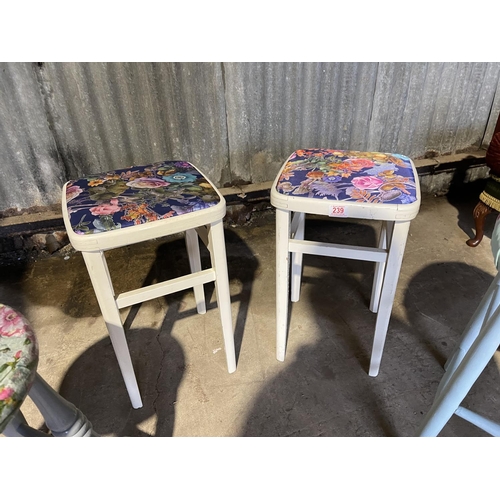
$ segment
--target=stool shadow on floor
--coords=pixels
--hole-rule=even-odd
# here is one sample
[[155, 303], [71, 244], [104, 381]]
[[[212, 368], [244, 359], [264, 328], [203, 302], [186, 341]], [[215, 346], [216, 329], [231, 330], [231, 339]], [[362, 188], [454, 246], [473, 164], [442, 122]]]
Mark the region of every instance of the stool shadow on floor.
[[[304, 265], [314, 268], [326, 270], [324, 279], [312, 277], [303, 272], [302, 284], [316, 284], [329, 297], [334, 297], [338, 300], [351, 299], [359, 304], [359, 312], [363, 315], [373, 316], [369, 309], [373, 277], [374, 264], [364, 261], [308, 255], [304, 255]], [[381, 222], [375, 221], [344, 221], [338, 222], [328, 218], [314, 217], [307, 218], [305, 239], [330, 243], [346, 243], [357, 246], [376, 247], [377, 237]], [[370, 360], [370, 352], [366, 352], [366, 358], [362, 353], [361, 345], [357, 339], [349, 338], [350, 349], [360, 355], [363, 366], [367, 371]], [[327, 305], [325, 300], [316, 300], [314, 306], [315, 315], [322, 317], [329, 314], [332, 304]], [[289, 321], [295, 305], [291, 302], [289, 313]]]
[[[415, 350], [431, 353], [439, 364], [438, 373], [428, 380], [431, 389], [421, 420], [430, 409], [437, 392], [437, 386], [445, 374], [444, 367], [446, 362], [454, 352], [460, 341], [462, 336], [482, 299], [495, 277], [474, 266], [467, 265], [462, 262], [447, 262], [429, 265], [413, 278], [406, 291], [404, 304], [408, 315], [412, 344]], [[498, 419], [498, 407], [495, 403], [500, 400], [500, 365], [499, 358], [490, 361], [463, 401], [463, 406], [474, 411], [494, 421]], [[480, 437], [489, 435], [481, 429], [458, 417], [452, 416], [448, 423], [438, 435], [443, 436], [474, 436]], [[412, 435], [415, 436], [421, 422], [419, 422]]]
[[[68, 400], [81, 406], [94, 427], [101, 435], [128, 436], [132, 437], [153, 435], [158, 436], [172, 436], [175, 422], [175, 408], [178, 388], [182, 380], [185, 368], [185, 359], [184, 352], [179, 342], [170, 335], [180, 304], [171, 302], [162, 326], [158, 330], [148, 329], [133, 329], [128, 331], [127, 338], [134, 367], [143, 396], [143, 408], [132, 410], [110, 340], [106, 338], [95, 344], [77, 359], [70, 367], [59, 390], [60, 394]], [[149, 433], [140, 429], [141, 425], [150, 419], [154, 420], [147, 426]]]
[[[148, 328], [134, 328], [134, 321], [137, 317], [143, 304], [131, 307], [124, 322], [130, 353], [143, 398], [144, 407], [136, 410], [131, 408], [109, 337], [98, 342], [80, 356], [69, 369], [61, 387], [61, 394], [71, 402], [77, 401], [100, 435], [112, 434], [120, 436], [148, 436], [139, 427], [155, 429], [152, 433], [156, 436], [172, 436], [175, 422], [175, 407], [178, 389], [185, 371], [185, 356], [183, 347], [171, 334], [176, 322], [197, 315], [192, 289], [155, 299], [159, 308], [166, 310], [162, 324], [158, 329]], [[239, 304], [234, 327], [236, 355], [238, 360], [255, 275], [259, 262], [250, 249], [234, 231], [225, 230], [227, 260], [232, 304]], [[157, 245], [154, 259], [140, 287], [189, 273], [189, 265], [186, 254], [184, 239], [180, 237]], [[214, 284], [210, 283], [205, 285], [207, 312], [217, 308]], [[211, 266], [208, 250], [201, 245], [200, 251], [203, 269]], [[130, 275], [121, 282], [117, 275], [117, 289], [130, 287]], [[140, 260], [140, 254], [131, 253], [129, 258]], [[110, 271], [113, 278], [113, 267], [114, 260], [110, 259]], [[144, 424], [150, 418], [156, 422]], [[233, 293], [237, 286], [240, 292]], [[132, 245], [129, 252], [134, 252]]]
[[[268, 382], [254, 401], [240, 435], [247, 436], [356, 436], [362, 423], [362, 416], [353, 417], [353, 412], [360, 409], [372, 408], [377, 401], [370, 387], [375, 383], [367, 374], [371, 345], [376, 317], [369, 310], [374, 264], [355, 260], [305, 255], [300, 299], [298, 303], [291, 303], [286, 359], [278, 365], [282, 370]], [[365, 246], [376, 246], [378, 223], [343, 221], [312, 217], [307, 219], [305, 239]], [[380, 426], [384, 425], [383, 418], [379, 416]], [[355, 334], [350, 330], [355, 328]]]
[[478, 268], [461, 262], [448, 262], [430, 264], [412, 277], [405, 291], [404, 301], [410, 332], [414, 341], [430, 352], [439, 364], [443, 366], [453, 347], [448, 344], [450, 338], [457, 341], [476, 309], [482, 297], [495, 277]]
[[[229, 280], [232, 286], [236, 280], [240, 286], [240, 292], [235, 295], [231, 289], [231, 304], [238, 303], [238, 312], [234, 326], [236, 359], [238, 360], [251, 295], [252, 287], [259, 262], [245, 242], [233, 231], [225, 229], [226, 252]], [[184, 240], [176, 240], [160, 245], [157, 250], [155, 261], [143, 283], [142, 287], [158, 282], [174, 278], [180, 275], [189, 273], [188, 260], [187, 262]], [[217, 303], [214, 282], [204, 284], [207, 311], [217, 309]], [[201, 244], [200, 253], [203, 270], [211, 267], [209, 251]], [[124, 325], [126, 329], [130, 327], [139, 309], [140, 305], [132, 307]], [[192, 295], [192, 289], [170, 295], [180, 300], [188, 293]]]
[[26, 279], [25, 276], [28, 272], [29, 268], [27, 261], [21, 261], [15, 265], [7, 265], [3, 266], [0, 262], [0, 303], [8, 305], [23, 314], [27, 319], [29, 315], [25, 309], [25, 298], [23, 292], [23, 281]]
[[[107, 259], [116, 294], [190, 273], [184, 239], [180, 234], [154, 241], [111, 250], [114, 254]], [[226, 249], [228, 272], [231, 289], [231, 304], [238, 304], [238, 311], [234, 325], [236, 357], [238, 358], [254, 280], [259, 265], [259, 261], [248, 246], [237, 233], [229, 229], [225, 229]], [[68, 270], [65, 281], [59, 280], [55, 289], [55, 293], [63, 292], [60, 306], [64, 313], [73, 318], [93, 317], [101, 321], [101, 314], [81, 254], [78, 253], [71, 257], [72, 263]], [[204, 284], [207, 311], [217, 309], [214, 282]], [[51, 306], [50, 300], [55, 297], [42, 292], [42, 288], [48, 286], [45, 281], [39, 285], [40, 289], [33, 288], [31, 292], [35, 300]], [[124, 324], [125, 330], [131, 327], [142, 304], [140, 304], [131, 307]], [[209, 253], [205, 246], [201, 244], [200, 249], [201, 260], [203, 269], [211, 267]], [[188, 295], [193, 298], [193, 290], [189, 289], [169, 296], [179, 300]], [[50, 273], [60, 274], [60, 262], [47, 263]], [[235, 285], [240, 287], [239, 292], [234, 294]], [[165, 301], [164, 297], [157, 300]]]
[[[443, 371], [443, 365], [493, 277], [477, 268], [458, 262], [429, 265], [414, 276], [396, 298], [379, 375], [375, 378], [367, 376], [376, 316], [368, 310], [374, 264], [356, 261], [305, 256], [303, 284], [300, 301], [292, 306], [292, 319], [288, 339], [288, 351], [281, 371], [266, 384], [254, 401], [241, 434], [247, 436], [412, 436], [430, 405]], [[364, 239], [366, 245], [376, 237], [374, 231], [360, 225], [350, 225], [354, 240]], [[458, 422], [449, 432], [468, 436], [471, 431], [467, 423]], [[330, 235], [334, 236], [338, 229], [332, 224]]]

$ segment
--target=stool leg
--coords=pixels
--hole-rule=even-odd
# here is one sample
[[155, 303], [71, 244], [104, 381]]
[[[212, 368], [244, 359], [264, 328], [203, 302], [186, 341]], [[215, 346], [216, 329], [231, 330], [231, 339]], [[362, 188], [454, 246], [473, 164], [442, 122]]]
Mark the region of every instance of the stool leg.
[[290, 228], [290, 212], [282, 209], [276, 209], [276, 322], [277, 335], [276, 339], [277, 351], [277, 360], [284, 361], [285, 357], [287, 337], [288, 315], [289, 288], [290, 255], [289, 250]]
[[[375, 270], [371, 296], [370, 309], [373, 313], [377, 313], [379, 305], [384, 273], [386, 264], [385, 262], [377, 262], [375, 265]], [[393, 222], [382, 221], [382, 224], [378, 240], [377, 248], [382, 249], [387, 249], [388, 245], [387, 243], [388, 239], [388, 229], [387, 225], [391, 223], [393, 227]]]
[[82, 412], [71, 403], [66, 400], [50, 387], [41, 376], [37, 373], [29, 393], [29, 397], [31, 398], [44, 418], [46, 424], [54, 437], [95, 437], [99, 436], [93, 430], [92, 425]]
[[[185, 231], [185, 238], [191, 272], [198, 272], [202, 270], [201, 263], [199, 246], [198, 235], [195, 229], [190, 229]], [[202, 314], [206, 313], [206, 308], [203, 284], [193, 287], [198, 314]]]
[[215, 271], [216, 277], [215, 283], [217, 299], [221, 320], [224, 340], [228, 371], [229, 373], [233, 373], [236, 369], [236, 364], [234, 338], [234, 334], [232, 322], [231, 301], [228, 275], [224, 233], [222, 219], [210, 225], [208, 233], [208, 247], [210, 252], [212, 265]]
[[460, 364], [452, 374], [448, 383], [435, 399], [429, 411], [425, 417], [418, 431], [417, 436], [437, 436], [447, 422], [456, 411], [476, 380], [485, 368], [500, 344], [500, 309], [496, 310], [492, 317], [482, 329], [479, 335], [470, 348]]
[[381, 293], [379, 309], [377, 317], [371, 359], [369, 371], [369, 375], [374, 377], [378, 375], [389, 322], [390, 318], [405, 247], [410, 223], [408, 220], [403, 222], [395, 222], [387, 257], [385, 274]]
[[4, 428], [3, 433], [5, 437], [50, 437], [49, 435], [40, 431], [29, 426], [20, 409], [18, 409], [11, 418], [5, 429]]
[[[291, 301], [296, 302], [299, 300], [301, 283], [302, 268], [303, 254], [299, 252], [291, 253]], [[305, 231], [305, 213], [296, 212], [293, 217], [292, 228], [296, 225], [295, 231], [292, 229], [294, 233], [293, 238], [299, 240], [303, 240]]]
[[117, 359], [133, 408], [142, 408], [142, 402], [133, 367], [124, 331], [119, 312], [114, 296], [114, 292], [105, 257], [103, 252], [82, 252], [97, 299], [110, 336], [111, 340]]
[[[483, 297], [479, 305], [464, 331], [457, 346], [446, 362], [445, 367], [445, 371], [454, 371], [460, 363], [480, 332], [482, 327], [486, 324], [491, 315], [497, 308], [500, 304], [500, 293], [499, 289], [500, 283], [500, 273], [497, 274], [488, 290]], [[441, 386], [447, 378], [443, 377]]]
[[491, 435], [496, 437], [500, 437], [500, 426], [499, 424], [484, 417], [461, 406], [454, 413], [459, 416], [463, 419], [468, 421], [474, 425], [480, 428]]

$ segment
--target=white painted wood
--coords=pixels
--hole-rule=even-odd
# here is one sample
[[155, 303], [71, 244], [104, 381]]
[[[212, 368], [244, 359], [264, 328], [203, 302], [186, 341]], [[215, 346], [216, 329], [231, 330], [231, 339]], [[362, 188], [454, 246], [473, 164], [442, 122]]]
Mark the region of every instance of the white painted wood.
[[[378, 375], [385, 340], [410, 222], [419, 212], [421, 201], [421, 193], [416, 170], [412, 161], [411, 166], [416, 183], [416, 201], [410, 204], [370, 203], [362, 203], [297, 196], [279, 193], [277, 187], [281, 173], [291, 157], [284, 162], [271, 187], [271, 203], [276, 210], [276, 261], [277, 359], [284, 361], [287, 336], [290, 252], [292, 255], [292, 301], [298, 300], [300, 294], [299, 255], [308, 254], [368, 261], [377, 263], [372, 290], [370, 309], [377, 313], [377, 319], [369, 373], [372, 377]], [[378, 220], [383, 222], [383, 232], [380, 236], [377, 248], [303, 240], [300, 216], [295, 216], [294, 221], [290, 222], [291, 213], [322, 215], [333, 217], [339, 206], [350, 219]], [[396, 235], [393, 239], [393, 231]]]
[[305, 214], [301, 212], [295, 212], [291, 217], [290, 232], [291, 238], [295, 238], [295, 234], [296, 234], [299, 227], [304, 221], [305, 219]]
[[[430, 409], [423, 420], [417, 432], [417, 436], [437, 436], [458, 408], [465, 397], [496, 351], [500, 343], [500, 308], [497, 308], [487, 321], [459, 364], [454, 370], [449, 369], [445, 372], [448, 380], [440, 392], [438, 392]], [[473, 422], [487, 432], [490, 432], [485, 428], [481, 427], [482, 423], [482, 417], [478, 416]], [[466, 415], [470, 421], [470, 414]]]
[[290, 240], [289, 245], [289, 251], [293, 253], [302, 253], [322, 256], [335, 257], [357, 260], [376, 262], [385, 262], [388, 253], [383, 249], [358, 246], [311, 241], [306, 240], [300, 241]]
[[142, 408], [142, 402], [133, 367], [118, 307], [115, 301], [114, 294], [107, 264], [103, 252], [82, 252], [96, 296], [98, 302], [111, 339], [112, 343], [133, 408]]
[[455, 412], [455, 414], [463, 419], [468, 421], [474, 425], [480, 428], [489, 434], [495, 437], [500, 437], [500, 426], [499, 424], [476, 413], [464, 407], [460, 406]]
[[[381, 262], [376, 262], [375, 267], [374, 277], [371, 296], [370, 309], [373, 313], [377, 313], [379, 305], [380, 297], [382, 286], [383, 278], [385, 270], [385, 261]], [[382, 221], [381, 229], [379, 235], [377, 244], [377, 248], [385, 250], [387, 249], [387, 221]]]
[[217, 299], [222, 326], [224, 341], [227, 364], [229, 373], [233, 373], [236, 369], [236, 364], [234, 338], [234, 332], [232, 322], [231, 302], [224, 235], [223, 224], [222, 219], [213, 223], [209, 226], [208, 239], [212, 265], [215, 272], [215, 284]]
[[[206, 312], [206, 306], [203, 285], [214, 280], [221, 319], [228, 369], [230, 373], [236, 371], [236, 362], [226, 255], [222, 220], [226, 212], [225, 198], [205, 176], [219, 197], [219, 203], [209, 208], [157, 221], [95, 234], [79, 235], [72, 230], [66, 203], [66, 184], [63, 188], [62, 201], [63, 218], [70, 241], [74, 248], [82, 252], [103, 317], [105, 321], [133, 408], [143, 407], [120, 316], [119, 309], [189, 288], [193, 288], [198, 312], [202, 314]], [[104, 254], [105, 250], [133, 244], [180, 232], [184, 232], [191, 273], [185, 276], [122, 293], [116, 298]], [[202, 270], [198, 236], [210, 250], [212, 265], [212, 269]]]
[[70, 222], [66, 200], [66, 183], [62, 190], [62, 208], [63, 218], [69, 239], [73, 247], [77, 250], [84, 252], [100, 250], [107, 250], [137, 243], [160, 237], [182, 232], [202, 226], [223, 218], [226, 212], [226, 206], [225, 199], [210, 181], [206, 179], [219, 196], [220, 202], [211, 207], [185, 214], [160, 220], [100, 233], [79, 235], [75, 233], [72, 228]]
[[440, 382], [432, 405], [420, 426], [417, 435], [422, 436], [437, 436], [441, 431], [453, 414], [465, 419], [493, 436], [500, 436], [500, 425], [460, 405], [465, 397], [496, 351], [500, 342], [500, 273], [498, 273], [466, 327], [459, 343], [445, 365], [445, 372]]
[[[500, 274], [497, 274], [484, 295], [478, 307], [466, 327], [453, 353], [449, 357], [445, 364], [445, 370], [453, 372], [463, 359], [466, 353], [470, 348], [491, 315], [500, 305]], [[438, 391], [439, 391], [446, 380], [444, 376]]]
[[398, 222], [395, 223], [387, 258], [386, 267], [380, 298], [379, 310], [378, 310], [372, 351], [369, 371], [369, 375], [373, 377], [378, 375], [389, 322], [392, 310], [393, 302], [395, 294], [409, 229], [410, 222]]
[[[185, 238], [191, 274], [196, 273], [202, 270], [199, 246], [197, 230], [189, 229], [185, 231]], [[199, 284], [193, 286], [197, 310], [200, 315], [206, 313], [206, 308], [203, 284]]]
[[[28, 394], [40, 412], [48, 429], [53, 437], [100, 437], [94, 430], [91, 423], [83, 413], [71, 403], [65, 399], [52, 388], [46, 382], [37, 372], [32, 386]], [[11, 418], [3, 433], [7, 437], [49, 437], [49, 434], [30, 427], [19, 408]]]
[[456, 348], [449, 357], [445, 365], [445, 372], [440, 382], [432, 405], [421, 424], [417, 433], [418, 436], [437, 436], [454, 413], [493, 436], [500, 437], [500, 425], [460, 405], [467, 394], [495, 353], [500, 343], [500, 272], [495, 277], [465, 329]]
[[120, 309], [132, 305], [187, 289], [202, 286], [206, 283], [211, 282], [215, 280], [215, 273], [213, 269], [208, 269], [188, 275], [176, 278], [144, 287], [139, 289], [126, 292], [119, 295], [116, 300], [117, 307]]
[[[303, 253], [299, 252], [294, 252], [291, 256], [291, 301], [295, 302], [299, 301], [301, 282]], [[293, 217], [291, 228], [291, 237], [296, 240], [303, 240], [305, 231], [305, 214], [300, 212], [296, 212]]]
[[290, 213], [288, 210], [276, 209], [276, 327], [277, 359], [284, 362], [286, 349], [288, 324], [289, 281], [290, 259], [289, 247], [290, 229]]

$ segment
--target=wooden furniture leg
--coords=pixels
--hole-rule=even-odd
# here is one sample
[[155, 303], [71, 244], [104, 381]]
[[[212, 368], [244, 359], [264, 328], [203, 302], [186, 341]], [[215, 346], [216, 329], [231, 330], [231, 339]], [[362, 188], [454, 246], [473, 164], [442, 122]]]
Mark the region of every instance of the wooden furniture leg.
[[445, 365], [445, 373], [438, 387], [434, 401], [429, 411], [421, 424], [417, 436], [437, 436], [454, 413], [475, 425], [491, 435], [500, 437], [500, 425], [460, 405], [465, 397], [496, 351], [500, 341], [499, 329], [500, 321], [500, 299], [498, 292], [500, 273], [498, 273], [466, 328], [456, 349]]
[[466, 244], [471, 247], [476, 247], [481, 241], [483, 237], [484, 233], [484, 224], [486, 216], [494, 210], [480, 200], [475, 207], [473, 213], [474, 220], [475, 222], [476, 236], [466, 241]]
[[[99, 306], [108, 331], [133, 408], [140, 409], [143, 405], [121, 318], [120, 310], [130, 306], [192, 288], [198, 313], [206, 313], [204, 284], [215, 281], [215, 286], [229, 374], [236, 370], [236, 362], [230, 290], [229, 286], [223, 225], [226, 209], [225, 199], [207, 177], [189, 162], [168, 160], [147, 165], [139, 165], [92, 175], [67, 182], [62, 188], [62, 208], [64, 222], [69, 239], [74, 249], [82, 252]], [[118, 294], [115, 293], [105, 256], [106, 251], [184, 232], [191, 273]], [[211, 267], [203, 270], [200, 257], [199, 238], [210, 249]]]

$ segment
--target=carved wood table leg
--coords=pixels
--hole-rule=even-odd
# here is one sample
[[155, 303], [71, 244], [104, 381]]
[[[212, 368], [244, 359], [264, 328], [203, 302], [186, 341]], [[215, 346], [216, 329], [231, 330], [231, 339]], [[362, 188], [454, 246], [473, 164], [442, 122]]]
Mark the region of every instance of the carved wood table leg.
[[475, 207], [473, 213], [474, 220], [475, 222], [476, 236], [466, 241], [466, 244], [471, 247], [476, 247], [481, 241], [483, 237], [484, 233], [484, 224], [486, 216], [494, 210], [480, 200]]
[[37, 373], [31, 389], [29, 395], [37, 407], [44, 418], [46, 424], [54, 437], [100, 437], [94, 430], [91, 423], [82, 412], [71, 403], [66, 400], [47, 384], [43, 378]]

